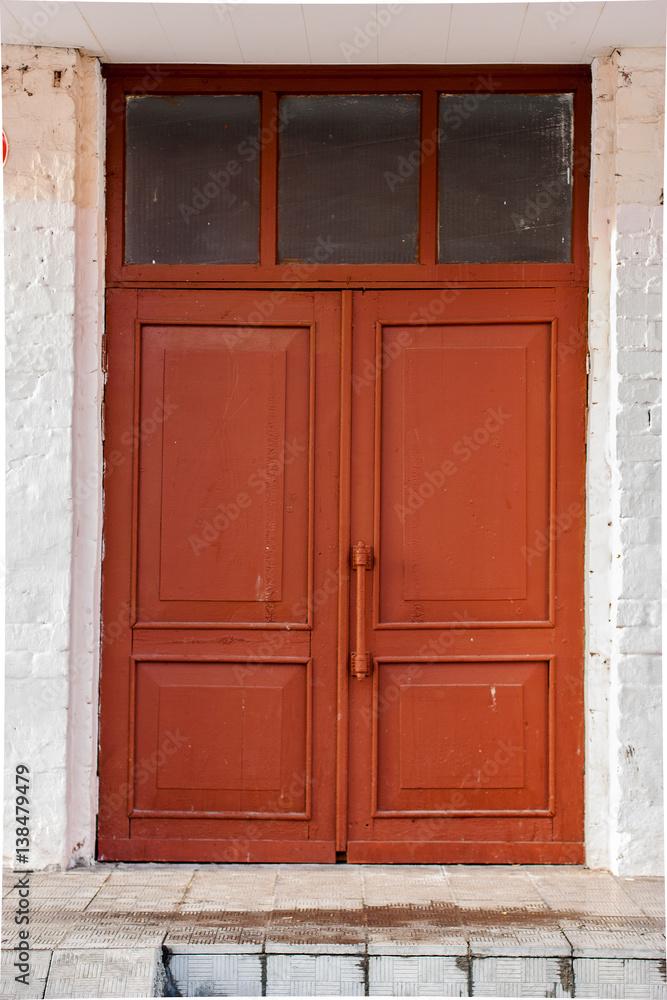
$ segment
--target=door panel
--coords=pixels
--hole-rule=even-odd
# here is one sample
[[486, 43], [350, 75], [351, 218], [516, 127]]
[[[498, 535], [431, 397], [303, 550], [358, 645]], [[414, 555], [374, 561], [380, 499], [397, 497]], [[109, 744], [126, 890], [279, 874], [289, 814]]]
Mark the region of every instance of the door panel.
[[146, 434], [142, 440], [138, 487], [138, 616], [140, 621], [251, 622], [306, 624], [307, 603], [302, 600], [308, 586], [311, 545], [308, 503], [312, 493], [311, 331], [310, 327], [240, 329], [233, 326], [142, 326], [140, 387], [142, 426], [149, 426], [155, 410], [169, 414], [167, 435]]
[[524, 554], [530, 536], [547, 531], [550, 509], [550, 450], [551, 426], [550, 375], [552, 324], [492, 322], [464, 325], [434, 322], [422, 328], [382, 324], [378, 353], [392, 360], [376, 379], [381, 419], [376, 445], [382, 560], [379, 565], [378, 624], [422, 627], [426, 621], [439, 624], [469, 621], [511, 624], [517, 621], [549, 621], [548, 565], [541, 561], [528, 566]]
[[[351, 540], [373, 543], [373, 567], [367, 573], [366, 647], [373, 665], [368, 678], [350, 682], [349, 861], [543, 862], [582, 860], [582, 607], [584, 386], [583, 351], [558, 351], [558, 344], [582, 323], [585, 300], [579, 292], [550, 289], [456, 289], [439, 291], [378, 291], [355, 295], [352, 328], [352, 455]], [[358, 641], [353, 626], [349, 645]]]
[[[99, 845], [102, 860], [334, 860], [336, 672], [338, 593], [327, 586], [338, 565], [338, 461], [340, 374], [340, 296], [336, 293], [271, 294], [258, 292], [182, 292], [176, 291], [111, 291], [108, 306], [109, 393], [106, 414], [105, 539]], [[315, 425], [319, 458], [315, 467]]]

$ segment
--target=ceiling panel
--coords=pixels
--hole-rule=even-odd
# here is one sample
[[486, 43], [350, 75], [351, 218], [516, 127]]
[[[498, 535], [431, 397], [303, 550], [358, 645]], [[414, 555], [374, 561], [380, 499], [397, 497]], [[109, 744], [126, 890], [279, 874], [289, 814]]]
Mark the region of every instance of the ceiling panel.
[[520, 35], [513, 61], [520, 63], [537, 63], [580, 62], [604, 6], [602, 2], [589, 3], [535, 3], [529, 4]]
[[589, 59], [602, 52], [611, 52], [615, 47], [632, 46], [665, 46], [666, 4], [652, 0], [635, 0], [630, 4], [623, 2], [607, 2], [587, 45], [584, 55]]
[[584, 0], [571, 3], [405, 3], [395, 5], [360, 3], [267, 4], [234, 0], [228, 4], [171, 2], [144, 3], [85, 0], [44, 3], [39, 0], [0, 0], [0, 19], [3, 41], [79, 48], [110, 62], [256, 64], [351, 64], [434, 63], [461, 64], [590, 62], [595, 55], [608, 54], [615, 47], [664, 45], [666, 0]]
[[2, 42], [12, 44], [36, 44], [80, 48], [91, 54], [105, 57], [105, 51], [90, 29], [75, 3], [47, 3], [43, 5], [25, 0], [4, 0], [1, 15]]
[[173, 50], [178, 53], [179, 60], [188, 63], [225, 63], [234, 64], [243, 62], [241, 50], [237, 39], [228, 4], [220, 4], [198, 5], [194, 17], [192, 9], [181, 3], [167, 4], [162, 2], [154, 8], [164, 32]]
[[106, 1], [82, 3], [80, 9], [91, 30], [104, 47], [110, 61], [115, 62], [138, 62], [153, 63], [178, 61], [178, 56], [168, 41], [152, 4], [116, 3]]
[[[338, 6], [326, 5], [303, 4], [303, 10], [311, 59], [314, 63], [335, 64], [377, 62], [377, 38], [372, 36], [372, 25], [376, 19], [376, 4], [342, 4]], [[369, 24], [371, 29], [367, 30]]]
[[237, 3], [230, 6], [231, 17], [242, 54], [244, 62], [250, 64], [307, 64], [311, 62], [306, 35], [303, 11], [300, 4], [249, 4]]
[[480, 4], [454, 4], [453, 6], [446, 60], [448, 64], [485, 63], [512, 63], [527, 10], [528, 4], [504, 4], [482, 3]]
[[[423, 64], [444, 62], [450, 26], [452, 4], [437, 4], [403, 4], [400, 12], [392, 14], [388, 7], [378, 6], [379, 18], [384, 25], [378, 35], [378, 62], [386, 64], [406, 63]], [[383, 18], [382, 11], [390, 13], [390, 19]]]

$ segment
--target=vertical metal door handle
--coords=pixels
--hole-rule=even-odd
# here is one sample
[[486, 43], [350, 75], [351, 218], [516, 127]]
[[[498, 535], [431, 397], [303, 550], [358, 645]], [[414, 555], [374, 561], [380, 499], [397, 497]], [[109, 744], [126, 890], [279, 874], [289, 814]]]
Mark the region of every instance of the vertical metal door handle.
[[366, 647], [365, 627], [366, 607], [366, 571], [371, 568], [372, 560], [372, 548], [360, 541], [352, 550], [352, 566], [356, 574], [357, 585], [356, 608], [356, 651], [351, 653], [351, 673], [359, 680], [370, 675], [370, 657]]

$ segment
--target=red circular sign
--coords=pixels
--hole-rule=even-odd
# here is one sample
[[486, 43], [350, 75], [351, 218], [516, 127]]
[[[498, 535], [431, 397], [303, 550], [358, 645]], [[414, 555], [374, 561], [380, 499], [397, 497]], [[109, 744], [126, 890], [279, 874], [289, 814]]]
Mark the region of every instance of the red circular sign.
[[2, 130], [2, 163], [3, 168], [7, 160], [9, 147], [8, 140], [4, 128]]

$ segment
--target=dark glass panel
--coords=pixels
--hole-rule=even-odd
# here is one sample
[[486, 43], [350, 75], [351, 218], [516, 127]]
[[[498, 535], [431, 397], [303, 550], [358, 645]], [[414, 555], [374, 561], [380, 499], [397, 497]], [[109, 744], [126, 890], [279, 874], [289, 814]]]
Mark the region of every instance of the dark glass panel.
[[569, 262], [571, 255], [572, 196], [572, 94], [516, 95], [482, 93], [478, 94], [440, 95], [439, 227], [439, 260], [443, 262]]
[[126, 263], [189, 264], [258, 262], [259, 220], [259, 98], [255, 96], [217, 96], [129, 97], [127, 102], [126, 151], [126, 216], [125, 257]]
[[314, 263], [416, 263], [418, 250], [419, 150], [420, 104], [418, 95], [368, 95], [360, 96], [284, 96], [280, 102], [281, 119], [285, 122], [280, 138], [279, 185], [279, 257], [282, 262], [292, 260]]

